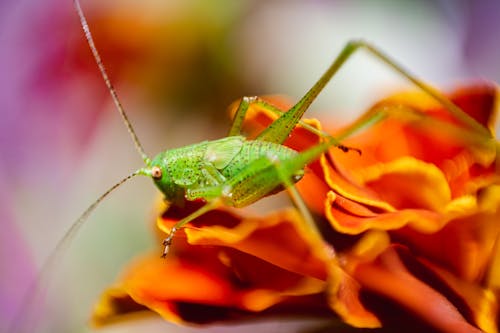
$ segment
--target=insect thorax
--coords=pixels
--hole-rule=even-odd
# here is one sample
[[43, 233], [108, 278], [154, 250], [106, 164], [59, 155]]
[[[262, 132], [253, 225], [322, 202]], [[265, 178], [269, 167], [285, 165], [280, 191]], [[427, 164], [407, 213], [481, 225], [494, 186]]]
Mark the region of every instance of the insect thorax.
[[[248, 140], [241, 136], [233, 136], [213, 141], [206, 141], [196, 144], [163, 152], [157, 155], [150, 165], [160, 167], [162, 171], [162, 177], [155, 180], [157, 187], [164, 193], [166, 200], [176, 203], [182, 202], [185, 198], [189, 198], [188, 192], [195, 193], [199, 190], [202, 194], [204, 189], [214, 189], [211, 193], [218, 193], [227, 195], [227, 189], [233, 187], [242, 190], [235, 195], [234, 201], [228, 200], [229, 205], [243, 206], [254, 201], [254, 196], [247, 188], [243, 188], [242, 183], [248, 179], [255, 179], [255, 186], [254, 192], [261, 197], [273, 193], [282, 188], [283, 182], [269, 171], [269, 167], [258, 169], [262, 161], [268, 164], [272, 164], [287, 160], [295, 156], [297, 152], [287, 147], [274, 143], [256, 140]], [[290, 175], [293, 183], [302, 178], [303, 170], [293, 170]], [[263, 173], [269, 174], [263, 185], [258, 182]], [[209, 197], [199, 196], [204, 199], [212, 199]]]

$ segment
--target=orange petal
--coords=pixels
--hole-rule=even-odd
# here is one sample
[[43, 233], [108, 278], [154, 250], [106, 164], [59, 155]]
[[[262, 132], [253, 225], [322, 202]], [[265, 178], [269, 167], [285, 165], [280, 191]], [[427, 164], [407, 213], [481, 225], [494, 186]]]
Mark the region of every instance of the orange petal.
[[397, 209], [426, 209], [438, 212], [442, 210], [451, 200], [451, 193], [446, 179], [441, 171], [434, 165], [420, 161], [410, 157], [403, 157], [391, 162], [385, 163], [378, 163], [353, 173], [352, 175], [357, 178], [357, 183], [360, 183], [378, 193], [381, 199], [387, 202], [393, 207]]
[[382, 324], [375, 314], [366, 308], [361, 299], [361, 285], [352, 277], [348, 273], [357, 265], [361, 262], [368, 262], [373, 260], [389, 246], [389, 239], [386, 233], [380, 232], [369, 232], [350, 250], [348, 256], [342, 257], [340, 260], [346, 267], [345, 271], [337, 266], [332, 266], [330, 276], [337, 278], [329, 284], [329, 304], [339, 315], [345, 322], [353, 326], [363, 328], [373, 328], [380, 327]]
[[498, 90], [497, 86], [489, 82], [483, 82], [478, 84], [460, 88], [450, 95], [450, 99], [458, 106], [482, 125], [490, 129], [491, 133], [495, 132], [494, 128], [496, 120], [496, 115], [498, 99]]
[[[321, 281], [284, 270], [252, 256], [233, 250], [224, 251], [196, 246], [181, 258], [170, 256], [167, 260], [159, 258], [157, 254], [137, 260], [127, 271], [123, 278], [110, 290], [105, 293], [95, 309], [93, 320], [97, 326], [119, 320], [124, 315], [129, 315], [136, 311], [142, 311], [146, 308], [158, 313], [166, 320], [178, 323], [184, 322], [203, 323], [229, 319], [238, 314], [259, 312], [292, 300], [296, 306], [288, 311], [301, 308], [305, 305], [309, 306], [310, 298], [322, 292], [325, 287], [325, 282]], [[322, 305], [318, 304], [314, 309], [320, 309]], [[322, 309], [326, 309], [325, 303]]]
[[325, 203], [325, 212], [328, 220], [336, 231], [348, 234], [358, 234], [370, 229], [389, 230], [398, 229], [409, 224], [419, 230], [437, 230], [441, 228], [444, 223], [444, 221], [441, 215], [427, 210], [407, 209], [385, 213], [379, 213], [369, 210], [368, 208], [337, 194], [332, 191], [328, 193]]
[[363, 304], [360, 298], [361, 286], [356, 280], [336, 266], [331, 274], [337, 276], [337, 282], [329, 293], [329, 302], [331, 307], [342, 319], [346, 323], [352, 326], [360, 328], [377, 328], [382, 326], [382, 324], [375, 314], [366, 308]]
[[[326, 263], [328, 259], [323, 242], [316, 234], [306, 227], [299, 213], [294, 208], [270, 214], [264, 218], [254, 217], [246, 217], [238, 215], [236, 211], [221, 207], [220, 209], [210, 212], [195, 220], [191, 223], [191, 227], [183, 229], [188, 242], [193, 245], [205, 245], [229, 247], [250, 254], [284, 269], [323, 280], [327, 277]], [[168, 219], [169, 211], [158, 222], [158, 227], [167, 233], [178, 219]]]
[[448, 300], [452, 297], [461, 299], [460, 305], [465, 308], [461, 312], [466, 314], [469, 320], [473, 322], [485, 332], [498, 332], [496, 321], [498, 310], [498, 303], [494, 293], [490, 290], [483, 288], [478, 283], [471, 283], [462, 279], [455, 275], [423, 258], [418, 259], [437, 275], [446, 285], [450, 289], [447, 293], [453, 295], [447, 296]]
[[[124, 300], [124, 295], [128, 295], [136, 303], [156, 312], [169, 321], [178, 322], [183, 321], [182, 305], [190, 303], [212, 305], [221, 308], [226, 305], [234, 305], [239, 297], [234, 291], [230, 283], [225, 279], [219, 266], [212, 265], [213, 270], [171, 258], [167, 261], [154, 255], [135, 262], [129, 269], [122, 281], [113, 288], [114, 292], [105, 294], [96, 309], [94, 320], [97, 324], [106, 322], [124, 312], [122, 308], [116, 309], [112, 312], [99, 310], [107, 307], [102, 305], [108, 303], [114, 299], [115, 304], [117, 296]], [[204, 318], [198, 318], [199, 322]]]
[[482, 190], [476, 200], [458, 202], [455, 208], [459, 210], [459, 202], [462, 206], [460, 217], [452, 220], [441, 230], [433, 234], [422, 234], [414, 230], [406, 229], [399, 230], [395, 233], [400, 240], [425, 257], [432, 258], [433, 262], [438, 263], [466, 281], [478, 283], [484, 279], [494, 255], [500, 233], [500, 196], [500, 186], [494, 185]]
[[[426, 114], [432, 119], [445, 121], [442, 123], [430, 123], [426, 125], [419, 120], [393, 118], [389, 118], [365, 130], [360, 134], [348, 139], [346, 143], [361, 148], [363, 156], [355, 156], [332, 152], [336, 164], [335, 168], [343, 177], [352, 181], [358, 186], [363, 186], [356, 182], [356, 176], [366, 168], [378, 164], [388, 163], [406, 156], [410, 156], [418, 160], [434, 165], [442, 171], [449, 184], [453, 198], [472, 193], [477, 189], [477, 185], [471, 184], [477, 178], [493, 177], [495, 173], [494, 165], [496, 158], [496, 141], [474, 137], [463, 128], [455, 125], [456, 121], [435, 101], [427, 95], [420, 93], [403, 93], [389, 97], [381, 102], [377, 106], [384, 105], [388, 108], [400, 105], [404, 106], [417, 113]], [[496, 92], [496, 87], [490, 84], [466, 87], [450, 97], [455, 101], [482, 124], [491, 128], [494, 121], [497, 101]], [[337, 191], [333, 184], [337, 179], [325, 179]], [[343, 183], [337, 186], [351, 192]], [[339, 192], [344, 195], [352, 199], [347, 193]]]
[[400, 304], [424, 321], [441, 331], [446, 332], [481, 332], [476, 328], [466, 321], [462, 315], [452, 303], [441, 294], [410, 274], [402, 264], [396, 252], [392, 248], [384, 252], [376, 262], [361, 264], [352, 272], [353, 276], [364, 288], [377, 294], [390, 299]]
[[375, 191], [374, 191], [355, 182], [357, 181], [343, 170], [339, 168], [339, 164], [323, 155], [320, 159], [320, 163], [324, 173], [324, 179], [331, 189], [343, 196], [351, 200], [359, 203], [386, 211], [393, 211], [396, 209], [388, 203], [382, 200]]
[[303, 178], [297, 183], [296, 182], [296, 187], [307, 206], [312, 212], [319, 215], [323, 215], [324, 207], [323, 201], [327, 194], [330, 189], [328, 185], [324, 182], [323, 178], [316, 173], [312, 168], [316, 169], [316, 165], [319, 169], [319, 163], [315, 162], [311, 165], [306, 170]]

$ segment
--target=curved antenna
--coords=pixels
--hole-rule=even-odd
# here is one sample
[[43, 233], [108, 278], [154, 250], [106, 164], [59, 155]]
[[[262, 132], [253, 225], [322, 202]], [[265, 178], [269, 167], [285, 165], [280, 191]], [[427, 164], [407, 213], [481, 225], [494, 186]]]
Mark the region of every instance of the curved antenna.
[[12, 333], [30, 332], [34, 331], [22, 325], [35, 324], [25, 317], [33, 314], [33, 307], [37, 305], [35, 301], [39, 295], [42, 287], [46, 284], [49, 274], [54, 266], [61, 258], [65, 250], [69, 245], [94, 209], [112, 192], [121, 185], [135, 176], [141, 174], [140, 169], [124, 178], [112, 186], [90, 205], [70, 227], [59, 241], [56, 246], [52, 251], [47, 259], [43, 264], [37, 278], [28, 289], [19, 308], [18, 312], [14, 317], [10, 326], [7, 332]]
[[80, 5], [80, 0], [73, 0], [74, 6], [78, 15], [87, 41], [98, 67], [101, 74], [110, 93], [114, 103], [120, 114], [124, 122], [137, 150], [146, 164], [149, 165], [150, 161], [141, 144], [131, 124], [119, 99], [116, 91], [110, 80], [94, 41], [85, 16]]

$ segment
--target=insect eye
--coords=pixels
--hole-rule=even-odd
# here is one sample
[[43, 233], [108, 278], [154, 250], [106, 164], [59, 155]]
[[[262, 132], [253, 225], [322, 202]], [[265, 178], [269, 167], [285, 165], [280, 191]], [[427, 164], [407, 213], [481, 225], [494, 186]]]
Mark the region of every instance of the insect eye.
[[157, 166], [153, 166], [151, 170], [151, 174], [154, 179], [160, 179], [162, 176], [162, 172], [161, 168]]

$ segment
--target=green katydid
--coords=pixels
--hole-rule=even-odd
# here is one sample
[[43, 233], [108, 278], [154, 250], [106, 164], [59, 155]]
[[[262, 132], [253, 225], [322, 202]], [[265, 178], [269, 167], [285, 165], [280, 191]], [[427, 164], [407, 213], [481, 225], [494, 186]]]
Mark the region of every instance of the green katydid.
[[[96, 62], [116, 106], [146, 166], [136, 171], [112, 187], [92, 204], [73, 225], [61, 242], [65, 242], [86, 219], [93, 209], [112, 191], [131, 178], [137, 175], [145, 175], [151, 177], [168, 202], [178, 202], [184, 200], [205, 200], [206, 204], [198, 210], [178, 222], [164, 241], [163, 258], [167, 254], [176, 231], [197, 217], [215, 208], [219, 202], [237, 208], [246, 206], [264, 197], [286, 188], [290, 190], [293, 199], [300, 209], [306, 223], [313, 224], [299, 196], [293, 188], [293, 184], [301, 179], [306, 166], [332, 147], [336, 147], [344, 151], [359, 150], [342, 145], [339, 141], [359, 128], [385, 117], [389, 114], [383, 108], [355, 122], [336, 138], [303, 123], [301, 119], [305, 112], [334, 75], [356, 50], [364, 49], [412, 82], [443, 105], [458, 120], [478, 133], [487, 134], [484, 128], [462, 111], [439, 92], [419, 80], [377, 48], [364, 41], [356, 40], [348, 42], [326, 71], [298, 102], [285, 113], [257, 97], [246, 97], [242, 98], [233, 120], [228, 136], [218, 140], [204, 142], [162, 152], [152, 159], [147, 156], [123, 108], [107, 74], [78, 0], [73, 1], [87, 40]], [[252, 141], [241, 136], [241, 128], [247, 111], [254, 103], [277, 114], [278, 118]], [[300, 153], [281, 145], [298, 124], [322, 137], [322, 143]]]

